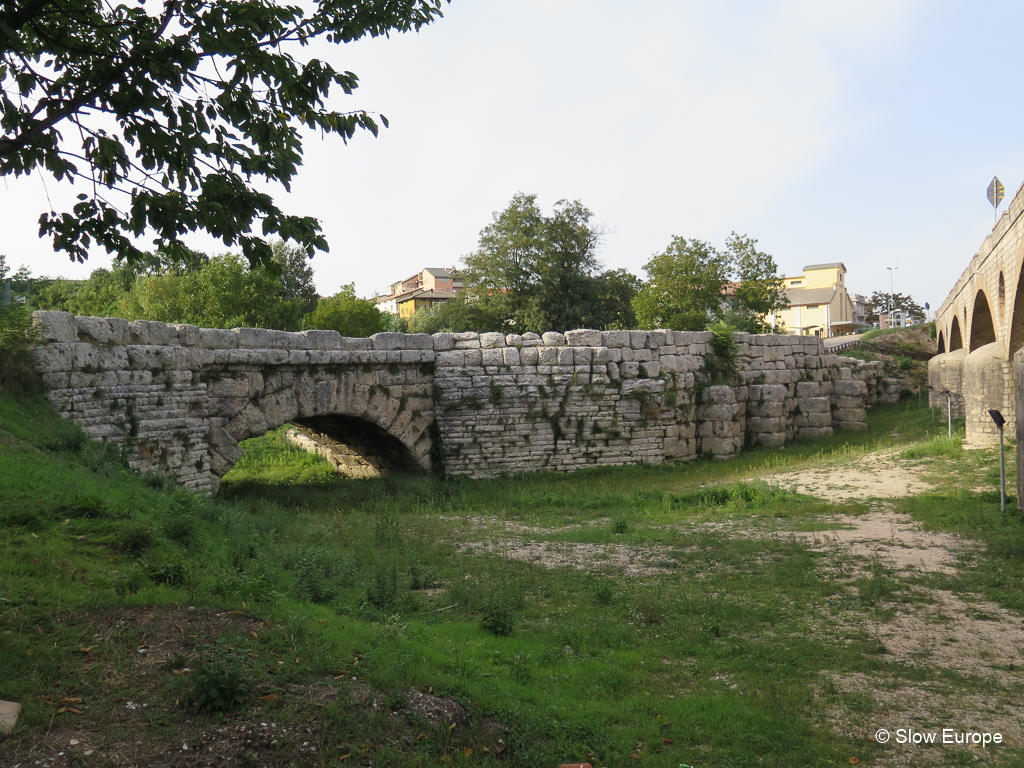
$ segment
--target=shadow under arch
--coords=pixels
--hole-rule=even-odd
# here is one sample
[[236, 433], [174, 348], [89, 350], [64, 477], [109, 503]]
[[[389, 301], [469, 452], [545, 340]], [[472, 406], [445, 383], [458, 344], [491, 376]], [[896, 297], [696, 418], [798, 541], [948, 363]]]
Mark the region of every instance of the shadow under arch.
[[418, 461], [410, 449], [402, 441], [373, 422], [350, 415], [335, 414], [291, 420], [297, 429], [289, 432], [289, 440], [305, 450], [317, 453], [330, 462], [339, 473], [358, 478], [379, 477], [400, 474], [419, 474], [428, 471]]
[[[1022, 262], [1015, 290], [1012, 296], [1012, 309], [1009, 319], [1009, 346], [1007, 350], [1007, 358], [1012, 360], [1016, 352], [1024, 346], [1024, 262]], [[1022, 244], [1022, 256], [1024, 256], [1024, 244]]]
[[949, 351], [952, 352], [962, 348], [963, 346], [961, 331], [958, 317], [954, 316], [951, 327], [950, 332]]
[[942, 354], [946, 352], [945, 346], [945, 342], [943, 332], [939, 331], [938, 335], [937, 346], [937, 354]]
[[975, 296], [973, 316], [972, 315], [969, 351], [974, 351], [997, 340], [995, 331], [995, 327], [988, 300], [983, 291], [979, 290]]

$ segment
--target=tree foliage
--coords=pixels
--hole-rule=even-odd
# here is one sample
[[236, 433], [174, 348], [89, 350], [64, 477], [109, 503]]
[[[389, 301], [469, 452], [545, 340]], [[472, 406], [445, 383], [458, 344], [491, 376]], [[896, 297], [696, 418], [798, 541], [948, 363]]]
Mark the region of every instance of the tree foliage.
[[273, 260], [280, 268], [281, 272], [278, 278], [281, 289], [281, 298], [298, 301], [304, 314], [313, 311], [317, 304], [318, 296], [314, 281], [313, 271], [309, 264], [309, 260], [303, 249], [279, 239], [271, 243]]
[[416, 333], [459, 332], [470, 331], [479, 332], [502, 331], [507, 330], [506, 318], [501, 315], [493, 303], [482, 303], [476, 300], [473, 294], [464, 292], [456, 298], [418, 310], [409, 321], [409, 332]]
[[155, 320], [172, 323], [187, 323], [209, 328], [258, 327], [292, 331], [300, 329], [302, 315], [299, 301], [282, 298], [280, 285], [276, 278], [261, 268], [253, 268], [238, 255], [227, 254], [211, 259], [198, 270], [181, 275], [171, 274], [150, 274], [138, 278], [127, 295], [121, 300], [117, 314], [130, 320]]
[[633, 301], [638, 324], [643, 328], [663, 328], [685, 331], [696, 331], [705, 329], [718, 313], [725, 296], [725, 290], [729, 274], [728, 260], [707, 242], [675, 236], [664, 252], [653, 257], [644, 267], [648, 280]]
[[925, 321], [927, 317], [925, 309], [909, 296], [901, 293], [894, 293], [875, 291], [869, 299], [867, 308], [869, 314], [867, 319], [869, 323], [879, 322], [879, 314], [884, 314], [890, 303], [894, 304], [897, 309], [908, 314], [908, 318], [918, 321]]
[[358, 78], [315, 58], [299, 59], [300, 48], [319, 38], [338, 44], [422, 27], [441, 15], [442, 0], [318, 0], [300, 5], [265, 0], [171, 0], [116, 4], [91, 0], [4, 0], [0, 7], [0, 176], [48, 172], [60, 180], [87, 182], [72, 211], [43, 213], [39, 235], [52, 237], [54, 247], [81, 261], [93, 242], [134, 262], [144, 255], [131, 241], [149, 231], [164, 251], [182, 247], [181, 235], [201, 228], [230, 246], [239, 245], [251, 265], [273, 266], [271, 248], [259, 234], [293, 239], [307, 255], [328, 248], [316, 219], [285, 213], [268, 194], [253, 186], [253, 178], [280, 183], [287, 190], [301, 162], [303, 127], [349, 139], [361, 128], [377, 133], [377, 121], [365, 111], [338, 112], [326, 105], [335, 88], [351, 95]]
[[767, 320], [773, 313], [777, 313], [789, 304], [784, 289], [784, 280], [778, 273], [778, 267], [772, 256], [756, 249], [757, 240], [733, 232], [726, 241], [726, 257], [730, 264], [733, 283], [727, 299], [728, 308], [720, 314], [720, 319], [738, 330], [753, 333], [769, 333], [780, 330]]
[[639, 327], [697, 331], [707, 329], [712, 323], [721, 322], [741, 331], [760, 333], [775, 330], [767, 319], [770, 314], [786, 306], [783, 284], [773, 257], [756, 249], [757, 240], [733, 232], [727, 240], [725, 251], [719, 251], [707, 242], [675, 236], [663, 253], [657, 254], [644, 266], [649, 280], [639, 291], [633, 303]]
[[320, 301], [314, 311], [306, 316], [303, 323], [306, 329], [336, 330], [344, 336], [355, 337], [367, 337], [385, 330], [388, 325], [388, 318], [377, 307], [374, 301], [356, 297], [354, 284], [347, 284], [334, 296]]
[[598, 275], [600, 266], [596, 253], [602, 237], [602, 231], [592, 223], [593, 213], [578, 201], [559, 200], [551, 216], [544, 215], [537, 204], [535, 195], [518, 193], [506, 209], [493, 215], [492, 223], [482, 230], [478, 250], [466, 257], [463, 275], [467, 287], [460, 299], [431, 310], [431, 323], [448, 322], [447, 329], [461, 328], [469, 319], [478, 324], [473, 330], [497, 330], [515, 332], [617, 327], [631, 312], [622, 306], [622, 297], [632, 289], [635, 279], [623, 270]]

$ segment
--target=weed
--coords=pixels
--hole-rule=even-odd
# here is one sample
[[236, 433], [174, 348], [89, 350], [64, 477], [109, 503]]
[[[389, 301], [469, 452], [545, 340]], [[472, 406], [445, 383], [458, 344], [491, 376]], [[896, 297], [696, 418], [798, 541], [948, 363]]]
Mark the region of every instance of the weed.
[[198, 666], [191, 674], [192, 688], [191, 698], [197, 709], [215, 712], [229, 712], [237, 710], [244, 704], [254, 687], [242, 656], [229, 646], [219, 642], [216, 646], [207, 649]]

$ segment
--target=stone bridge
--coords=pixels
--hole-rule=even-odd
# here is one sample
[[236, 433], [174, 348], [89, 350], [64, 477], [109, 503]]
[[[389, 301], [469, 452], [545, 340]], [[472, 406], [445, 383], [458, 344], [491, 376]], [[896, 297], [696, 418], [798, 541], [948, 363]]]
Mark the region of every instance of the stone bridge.
[[[1024, 241], [1024, 189], [1022, 185], [935, 315], [938, 354], [928, 363], [932, 405], [942, 406], [944, 416], [950, 399], [954, 417], [966, 419], [966, 443], [982, 446], [998, 443], [999, 433], [988, 413], [990, 409], [1000, 410], [1008, 422], [1006, 428], [1013, 436], [1016, 423], [1016, 401], [1013, 364], [1014, 356], [1024, 345], [1024, 292], [1022, 288], [1022, 245]], [[948, 391], [952, 397], [947, 398], [941, 391]]]
[[865, 429], [865, 409], [874, 402], [898, 400], [899, 380], [883, 379], [880, 365], [827, 354], [816, 337], [736, 335], [737, 351], [730, 368], [714, 353], [711, 334], [664, 331], [577, 331], [506, 336], [498, 333], [378, 334], [370, 338], [346, 338], [333, 331], [286, 332], [257, 329], [215, 330], [192, 326], [83, 317], [57, 312], [36, 312], [41, 341], [36, 358], [48, 400], [65, 416], [80, 424], [90, 436], [125, 447], [132, 468], [173, 474], [186, 487], [211, 494], [242, 453], [239, 442], [290, 422], [317, 434], [335, 449], [336, 464], [354, 474], [425, 471], [480, 477], [520, 471], [554, 470], [735, 455], [744, 446], [780, 446], [790, 440], [830, 435], [834, 429]]

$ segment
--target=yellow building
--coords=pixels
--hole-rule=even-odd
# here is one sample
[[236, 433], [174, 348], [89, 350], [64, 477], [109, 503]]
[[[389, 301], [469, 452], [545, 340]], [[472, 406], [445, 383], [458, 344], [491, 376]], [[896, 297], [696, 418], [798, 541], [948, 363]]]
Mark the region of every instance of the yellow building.
[[417, 310], [431, 307], [436, 304], [452, 299], [463, 290], [464, 285], [454, 267], [449, 269], [439, 268], [426, 268], [406, 279], [389, 285], [385, 294], [379, 295], [376, 300], [379, 310], [392, 314], [396, 314], [407, 320], [411, 318]]
[[784, 288], [790, 305], [771, 318], [775, 321], [782, 324], [786, 333], [793, 335], [812, 335], [826, 337], [848, 334], [860, 325], [855, 321], [853, 304], [845, 284], [846, 267], [842, 262], [804, 266], [803, 275], [784, 278]]

